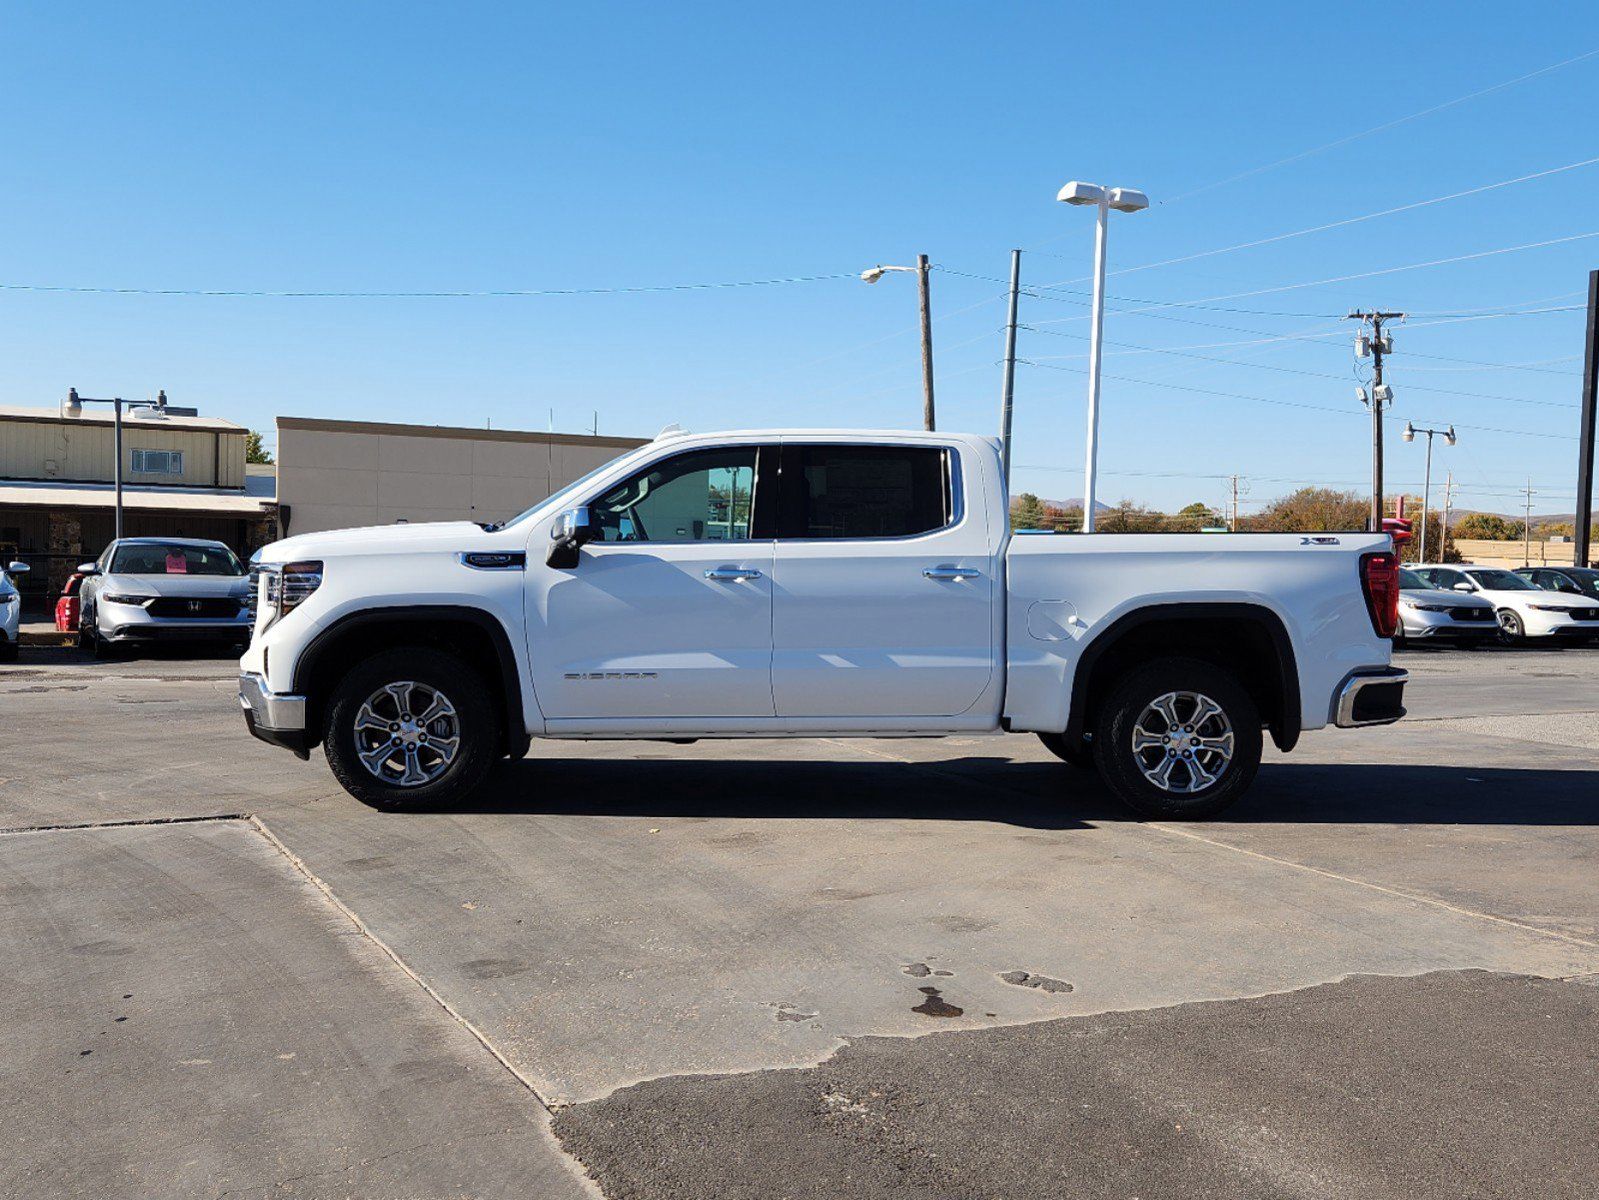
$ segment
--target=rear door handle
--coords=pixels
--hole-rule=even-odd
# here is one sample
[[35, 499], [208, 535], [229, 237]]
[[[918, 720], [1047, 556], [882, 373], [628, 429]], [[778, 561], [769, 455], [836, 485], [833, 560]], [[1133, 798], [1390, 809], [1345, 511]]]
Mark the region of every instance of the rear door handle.
[[762, 572], [751, 568], [741, 568], [726, 567], [709, 569], [704, 572], [704, 577], [709, 580], [720, 581], [742, 582], [762, 578]]
[[941, 565], [934, 567], [924, 568], [922, 574], [929, 579], [939, 581], [959, 581], [981, 577], [981, 572], [975, 568]]

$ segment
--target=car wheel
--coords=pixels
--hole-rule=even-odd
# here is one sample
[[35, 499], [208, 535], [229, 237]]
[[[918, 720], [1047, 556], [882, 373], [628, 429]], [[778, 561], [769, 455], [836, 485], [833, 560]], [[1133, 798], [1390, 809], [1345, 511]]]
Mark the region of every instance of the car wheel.
[[1163, 818], [1200, 818], [1215, 815], [1242, 796], [1254, 779], [1262, 753], [1262, 725], [1256, 704], [1232, 673], [1200, 660], [1173, 658], [1158, 660], [1131, 672], [1109, 695], [1098, 716], [1094, 746], [1101, 775], [1116, 797], [1144, 816]]
[[378, 809], [396, 810], [442, 807], [462, 800], [478, 787], [499, 755], [499, 724], [487, 684], [475, 669], [453, 654], [419, 646], [384, 651], [356, 665], [335, 689], [328, 704], [323, 748], [336, 779], [352, 796]]
[[1497, 618], [1500, 629], [1500, 638], [1506, 645], [1523, 645], [1526, 639], [1523, 622], [1519, 615], [1510, 609], [1500, 609], [1497, 613]]
[[1037, 736], [1044, 746], [1055, 756], [1071, 766], [1080, 769], [1094, 769], [1095, 764], [1092, 747], [1085, 738], [1070, 742], [1063, 733], [1038, 732]]
[[0, 643], [0, 663], [13, 663], [17, 661], [18, 655], [18, 642], [8, 640]]

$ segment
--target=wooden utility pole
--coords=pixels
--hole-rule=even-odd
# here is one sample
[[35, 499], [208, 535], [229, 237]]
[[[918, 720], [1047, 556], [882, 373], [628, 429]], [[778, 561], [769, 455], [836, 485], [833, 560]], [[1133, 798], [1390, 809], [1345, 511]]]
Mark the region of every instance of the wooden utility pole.
[[1525, 489], [1524, 554], [1524, 565], [1531, 565], [1530, 556], [1531, 526], [1531, 508], [1533, 492], [1531, 481], [1529, 476]]
[[1444, 548], [1449, 538], [1450, 518], [1452, 503], [1453, 486], [1452, 471], [1447, 475], [1442, 528], [1439, 543], [1439, 555], [1438, 560], [1441, 564], [1444, 560]]
[[1599, 406], [1599, 321], [1599, 270], [1590, 271], [1588, 298], [1586, 348], [1583, 373], [1582, 399], [1579, 432], [1579, 451], [1577, 505], [1575, 526], [1574, 565], [1585, 566], [1595, 557], [1590, 544], [1595, 458], [1596, 410]]
[[1237, 532], [1239, 496], [1239, 477], [1235, 473], [1231, 478], [1231, 498], [1229, 528], [1230, 532]]
[[930, 263], [927, 255], [920, 253], [917, 257], [917, 268], [919, 283], [922, 343], [922, 358], [924, 385], [924, 428], [928, 431], [934, 431], [935, 424], [932, 335], [932, 324], [930, 306]]
[[[1400, 312], [1370, 311], [1355, 310], [1347, 317], [1370, 325], [1371, 332], [1365, 348], [1374, 358], [1374, 371], [1372, 385], [1366, 402], [1372, 413], [1373, 463], [1372, 506], [1369, 520], [1371, 531], [1382, 531], [1384, 514], [1383, 491], [1384, 457], [1382, 414], [1385, 407], [1391, 403], [1391, 391], [1383, 382], [1383, 360], [1390, 347], [1382, 331], [1384, 321], [1402, 319], [1405, 314]], [[1363, 357], [1359, 344], [1364, 335], [1357, 335], [1357, 355]]]

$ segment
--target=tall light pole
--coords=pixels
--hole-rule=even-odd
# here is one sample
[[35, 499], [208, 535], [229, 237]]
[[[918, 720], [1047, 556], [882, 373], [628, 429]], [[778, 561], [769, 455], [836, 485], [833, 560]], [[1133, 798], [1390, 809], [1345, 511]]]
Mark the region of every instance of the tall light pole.
[[71, 416], [81, 415], [82, 405], [88, 403], [103, 403], [112, 405], [114, 413], [114, 495], [114, 538], [119, 541], [123, 536], [123, 410], [146, 410], [158, 418], [173, 416], [198, 416], [197, 408], [168, 405], [164, 391], [160, 391], [155, 401], [130, 401], [119, 397], [102, 399], [98, 398], [80, 397], [75, 388], [71, 388], [62, 406], [62, 415]]
[[919, 275], [919, 287], [924, 395], [924, 427], [928, 432], [935, 429], [932, 339], [930, 304], [930, 263], [927, 255], [917, 255], [917, 265], [913, 267], [884, 265], [878, 265], [861, 273], [861, 279], [869, 284], [877, 282], [888, 272], [913, 272]]
[[[1426, 464], [1424, 478], [1424, 490], [1421, 520], [1421, 533], [1417, 560], [1425, 565], [1427, 561], [1427, 532], [1430, 503], [1430, 475], [1433, 441], [1434, 435], [1443, 434], [1448, 446], [1454, 446], [1458, 440], [1452, 425], [1443, 431], [1427, 428], [1418, 430], [1408, 420], [1402, 435], [1405, 442], [1413, 442], [1418, 433], [1425, 434], [1427, 439]], [[1448, 535], [1447, 524], [1440, 534], [1440, 555]]]
[[1112, 208], [1122, 212], [1136, 212], [1148, 207], [1149, 201], [1144, 193], [1128, 188], [1108, 188], [1078, 181], [1067, 182], [1057, 195], [1057, 200], [1074, 205], [1093, 205], [1097, 207], [1094, 280], [1092, 306], [1089, 365], [1087, 434], [1082, 532], [1094, 531], [1100, 382], [1100, 369], [1108, 213]]

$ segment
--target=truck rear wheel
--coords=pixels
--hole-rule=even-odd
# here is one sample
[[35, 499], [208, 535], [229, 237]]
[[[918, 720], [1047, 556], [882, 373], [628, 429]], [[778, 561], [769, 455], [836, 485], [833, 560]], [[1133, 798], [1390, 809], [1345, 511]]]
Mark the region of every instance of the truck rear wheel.
[[424, 647], [401, 647], [378, 653], [355, 666], [336, 687], [327, 708], [324, 748], [329, 765], [341, 785], [356, 798], [379, 809], [398, 810], [447, 806], [469, 796], [482, 782], [498, 755], [498, 731], [495, 711], [486, 683], [473, 667], [452, 654]]
[[1195, 659], [1170, 658], [1154, 661], [1129, 673], [1115, 688], [1099, 711], [1094, 747], [1102, 777], [1118, 799], [1145, 816], [1161, 818], [1204, 818], [1218, 813], [1242, 796], [1254, 779], [1262, 753], [1261, 719], [1254, 701], [1235, 677], [1220, 667]]

